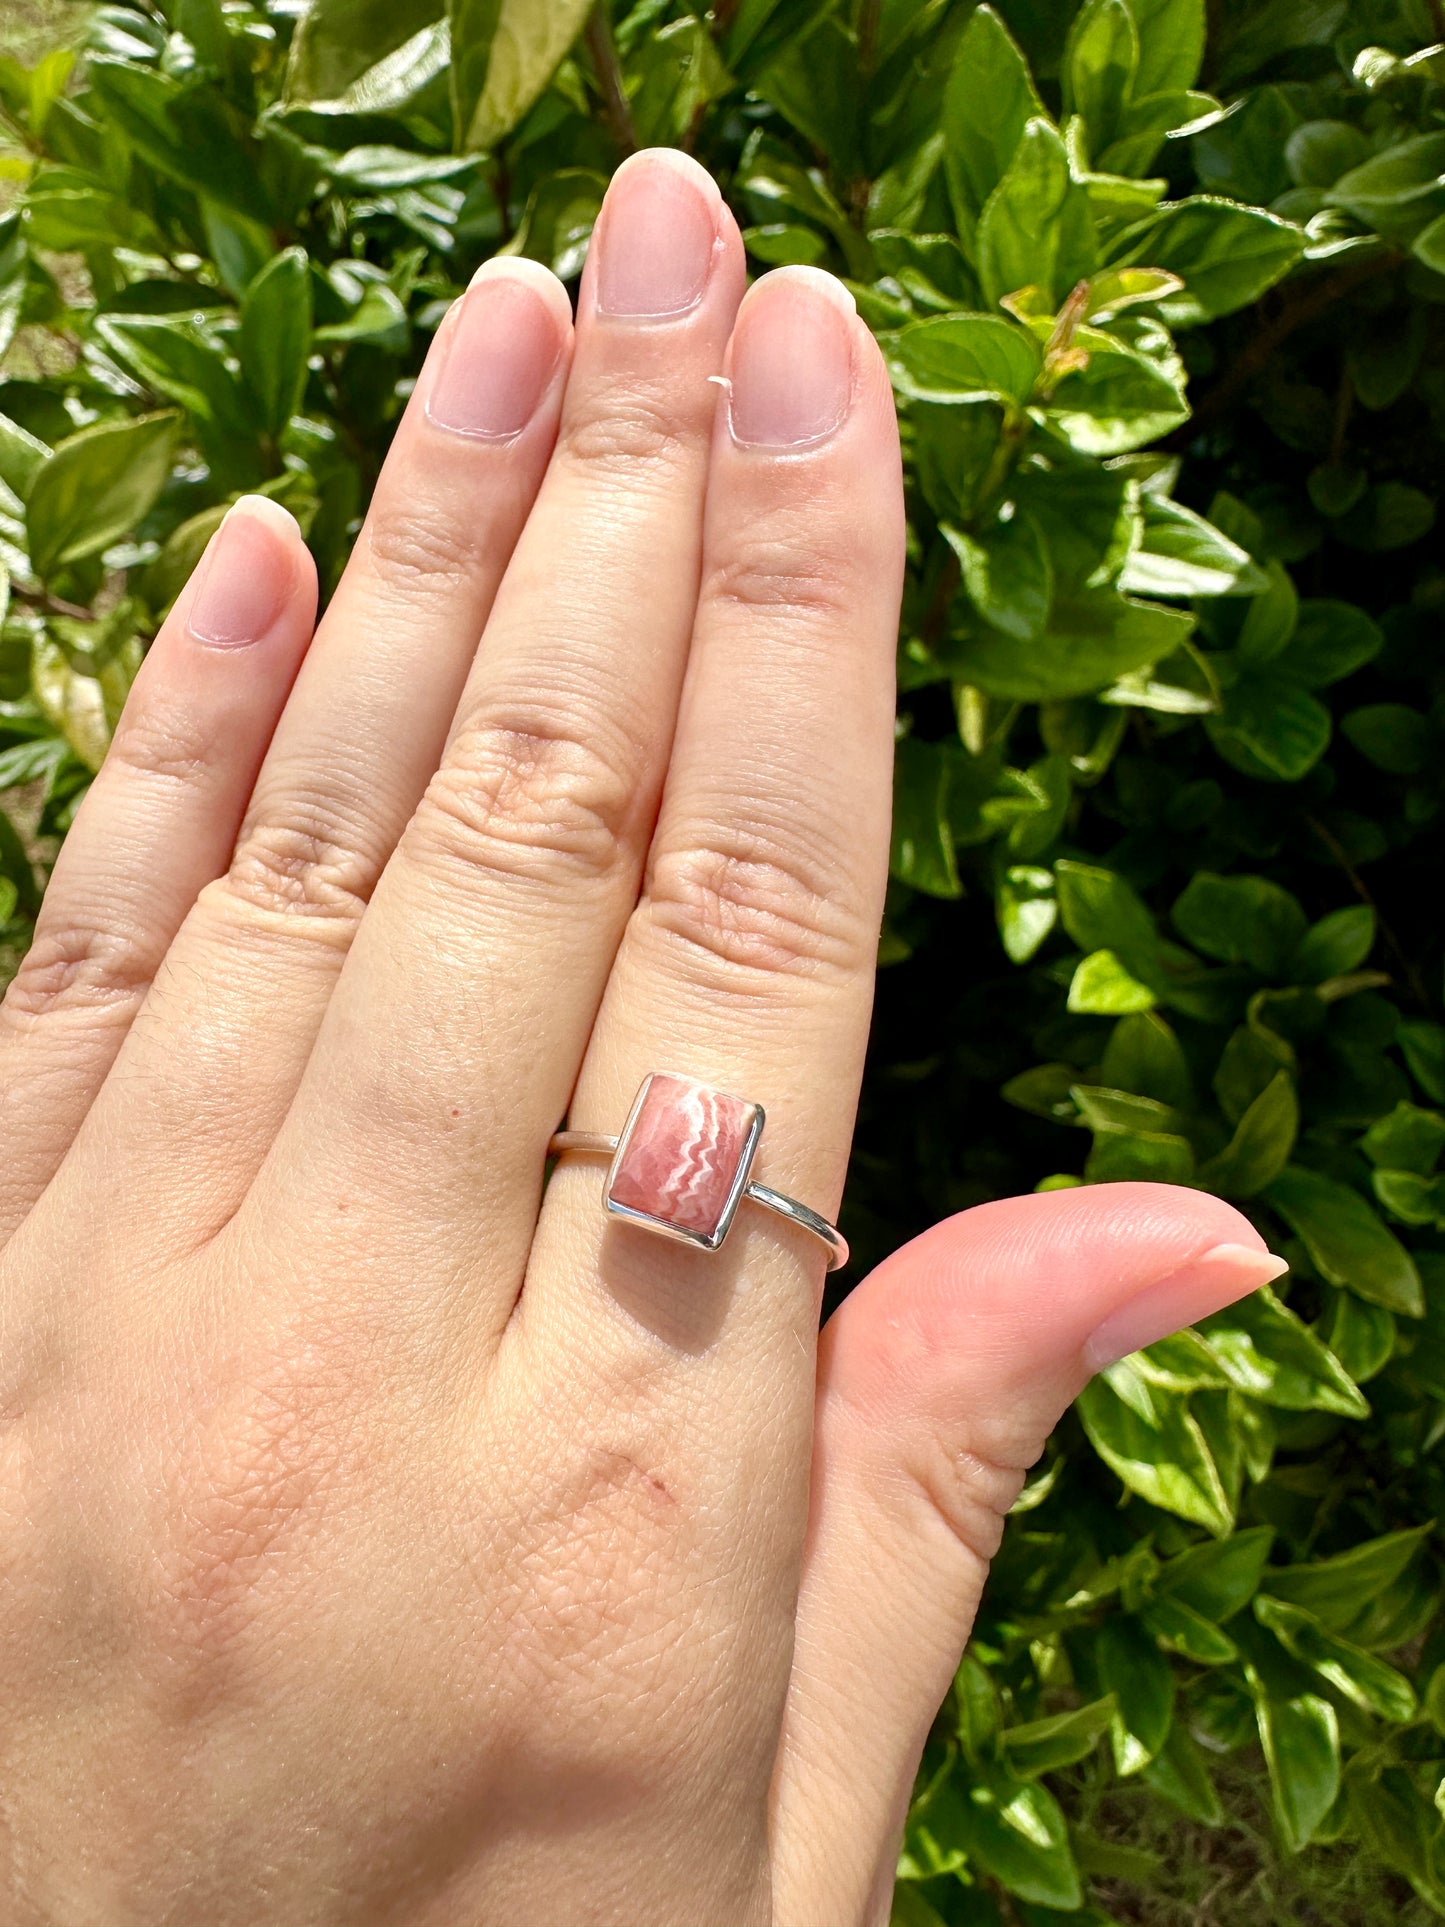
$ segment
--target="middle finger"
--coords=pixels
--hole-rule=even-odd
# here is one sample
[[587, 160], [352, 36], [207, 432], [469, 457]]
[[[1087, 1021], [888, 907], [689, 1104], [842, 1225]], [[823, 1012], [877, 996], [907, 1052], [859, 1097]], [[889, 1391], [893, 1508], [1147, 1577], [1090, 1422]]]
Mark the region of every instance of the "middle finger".
[[418, 1227], [442, 1225], [470, 1251], [483, 1224], [503, 1321], [530, 1241], [543, 1144], [565, 1105], [622, 929], [634, 902], [672, 732], [698, 589], [703, 501], [718, 371], [744, 283], [741, 239], [713, 181], [687, 157], [661, 149], [632, 158], [613, 181], [580, 289], [576, 351], [554, 460], [501, 588], [441, 766], [383, 878], [352, 950], [271, 1167], [283, 1187], [304, 1169], [309, 1183], [360, 1185], [413, 1253]]

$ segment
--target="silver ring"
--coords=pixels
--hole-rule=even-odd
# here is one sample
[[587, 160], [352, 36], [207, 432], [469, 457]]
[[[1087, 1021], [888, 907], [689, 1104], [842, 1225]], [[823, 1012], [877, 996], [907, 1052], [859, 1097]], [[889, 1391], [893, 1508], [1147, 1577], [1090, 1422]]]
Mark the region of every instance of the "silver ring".
[[609, 1156], [611, 1162], [602, 1198], [606, 1213], [704, 1250], [717, 1251], [726, 1237], [741, 1202], [746, 1198], [814, 1235], [828, 1248], [828, 1270], [843, 1266], [849, 1256], [846, 1241], [832, 1223], [797, 1200], [749, 1179], [765, 1120], [763, 1106], [713, 1089], [681, 1074], [652, 1072], [644, 1079], [619, 1136], [564, 1129], [551, 1136], [549, 1155], [577, 1152]]

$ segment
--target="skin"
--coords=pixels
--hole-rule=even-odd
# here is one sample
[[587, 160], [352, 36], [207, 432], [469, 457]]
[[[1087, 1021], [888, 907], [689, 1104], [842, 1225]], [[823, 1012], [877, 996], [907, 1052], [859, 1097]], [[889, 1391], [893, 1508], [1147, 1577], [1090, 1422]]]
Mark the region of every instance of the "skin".
[[904, 542], [898, 439], [885, 368], [841, 286], [809, 270], [780, 270], [746, 292], [741, 239], [712, 182], [683, 156], [647, 153], [620, 170], [592, 243], [574, 326], [565, 290], [534, 263], [492, 262], [446, 319], [399, 432], [346, 576], [314, 635], [315, 575], [294, 523], [254, 498], [237, 505], [157, 638], [54, 875], [32, 951], [0, 1010], [0, 1916], [15, 1927], [177, 1922], [879, 1927], [918, 1751], [963, 1645], [1006, 1510], [1088, 1369], [1238, 1296], [1278, 1270], [1245, 1218], [1205, 1194], [1126, 1184], [1002, 1201], [941, 1224], [860, 1284], [818, 1337], [822, 1248], [750, 1206], [716, 1256], [604, 1221], [597, 1161], [564, 1159], [542, 1195], [547, 1139], [559, 1123], [615, 1131], [648, 1069], [678, 1069], [767, 1106], [758, 1176], [832, 1214], [838, 1208], [865, 1045], [887, 857], [894, 653]]

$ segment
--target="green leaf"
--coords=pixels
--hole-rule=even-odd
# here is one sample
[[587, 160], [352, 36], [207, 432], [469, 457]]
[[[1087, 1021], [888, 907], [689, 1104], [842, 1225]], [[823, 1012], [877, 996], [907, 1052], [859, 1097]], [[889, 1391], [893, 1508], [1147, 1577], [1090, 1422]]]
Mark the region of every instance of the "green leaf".
[[1037, 951], [1055, 927], [1057, 916], [1053, 873], [1037, 865], [1010, 865], [1003, 872], [996, 889], [995, 904], [1001, 940], [1006, 954], [1016, 964], [1027, 962]]
[[1075, 336], [1076, 348], [1087, 355], [1087, 362], [1064, 376], [1042, 411], [1043, 418], [1078, 454], [1096, 456], [1120, 455], [1142, 447], [1186, 421], [1189, 408], [1177, 378], [1160, 364], [1093, 329], [1079, 329]]
[[957, 314], [933, 317], [914, 323], [884, 342], [897, 392], [917, 399], [953, 402], [979, 397], [1002, 396], [1020, 404], [1028, 400], [1042, 368], [1042, 352], [1032, 336], [1017, 324], [989, 315]]
[[117, 422], [106, 422], [87, 427], [61, 441], [33, 477], [25, 510], [31, 560], [37, 574], [45, 580], [60, 567], [103, 550], [136, 527], [146, 515], [168, 479], [180, 418], [171, 410]]
[[944, 100], [944, 166], [961, 237], [970, 239], [984, 207], [1006, 175], [1030, 119], [1045, 116], [1025, 59], [992, 6], [980, 6], [972, 15], [959, 41]]
[[1060, 913], [1067, 934], [1084, 950], [1112, 949], [1133, 968], [1148, 972], [1154, 969], [1158, 954], [1158, 935], [1152, 914], [1132, 886], [1114, 871], [1070, 860], [1061, 860], [1056, 867]]
[[1156, 1581], [1157, 1592], [1177, 1600], [1210, 1621], [1223, 1623], [1244, 1607], [1255, 1594], [1265, 1570], [1274, 1535], [1269, 1527], [1254, 1527], [1235, 1533], [1220, 1543], [1206, 1543], [1179, 1554], [1163, 1566]]
[[1211, 1780], [1203, 1751], [1180, 1719], [1175, 1719], [1161, 1753], [1144, 1770], [1142, 1777], [1147, 1784], [1200, 1824], [1211, 1827], [1221, 1825], [1225, 1816]]
[[297, 246], [277, 254], [250, 284], [241, 304], [239, 359], [248, 388], [261, 407], [261, 425], [268, 434], [278, 437], [299, 407], [311, 350], [312, 290], [307, 253]]
[[1312, 1613], [1264, 1594], [1254, 1599], [1254, 1614], [1295, 1657], [1311, 1667], [1354, 1704], [1391, 1722], [1404, 1723], [1414, 1719], [1419, 1706], [1409, 1681], [1393, 1667], [1326, 1630]]
[[953, 1700], [956, 1711], [956, 1730], [965, 1758], [975, 1764], [985, 1764], [998, 1757], [1002, 1715], [998, 1691], [987, 1668], [971, 1654], [965, 1653], [955, 1674]]
[[1094, 1650], [1101, 1685], [1114, 1697], [1116, 1709], [1110, 1729], [1116, 1769], [1121, 1777], [1138, 1772], [1156, 1756], [1165, 1742], [1173, 1716], [1174, 1676], [1169, 1661], [1137, 1618], [1123, 1614], [1111, 1616], [1102, 1627]]
[[1364, 161], [1368, 153], [1368, 142], [1362, 131], [1350, 122], [1322, 119], [1307, 122], [1296, 128], [1287, 142], [1284, 159], [1297, 186], [1325, 189], [1331, 187], [1345, 174]]
[[1192, 1146], [1186, 1138], [1177, 1134], [1136, 1132], [1110, 1132], [1096, 1137], [1085, 1166], [1084, 1177], [1091, 1183], [1130, 1181], [1176, 1184], [1187, 1184], [1193, 1181], [1195, 1161]]
[[96, 335], [119, 361], [157, 394], [186, 408], [197, 428], [210, 431], [224, 442], [247, 444], [253, 439], [245, 396], [227, 364], [223, 348], [208, 332], [185, 317], [165, 318], [121, 314], [101, 317], [94, 323]]
[[1409, 1020], [1399, 1026], [1396, 1037], [1411, 1073], [1425, 1094], [1437, 1102], [1445, 1104], [1445, 1026], [1423, 1020]]
[[1193, 1101], [1193, 1083], [1184, 1053], [1173, 1030], [1157, 1012], [1126, 1015], [1113, 1027], [1100, 1068], [1101, 1079], [1111, 1088], [1130, 1091], [1174, 1107], [1187, 1108]]
[[1130, 1490], [1157, 1506], [1202, 1526], [1222, 1540], [1233, 1529], [1233, 1512], [1217, 1468], [1200, 1429], [1183, 1399], [1160, 1388], [1151, 1388], [1146, 1413], [1124, 1402], [1108, 1378], [1098, 1377], [1085, 1388], [1078, 1401], [1080, 1417], [1096, 1451]]
[[1200, 1329], [1214, 1354], [1223, 1361], [1235, 1388], [1264, 1403], [1285, 1410], [1330, 1412], [1358, 1420], [1369, 1416], [1369, 1406], [1334, 1355], [1267, 1286], [1201, 1322]]
[[1140, 59], [1140, 40], [1127, 0], [1084, 0], [1070, 28], [1063, 58], [1063, 94], [1065, 115], [1082, 115], [1094, 153], [1101, 153], [1116, 137], [1133, 90]]
[[9, 877], [0, 877], [0, 925], [5, 924], [14, 914], [18, 899], [18, 890], [16, 885]]
[[1237, 1124], [1228, 1146], [1200, 1166], [1195, 1177], [1200, 1186], [1228, 1197], [1250, 1198], [1274, 1180], [1286, 1166], [1298, 1133], [1300, 1118], [1293, 1078], [1282, 1069], [1246, 1109]]
[[1374, 946], [1376, 935], [1376, 913], [1368, 905], [1352, 905], [1326, 915], [1308, 929], [1289, 965], [1289, 974], [1296, 981], [1307, 984], [1318, 984], [1356, 970], [1365, 963]]
[[46, 443], [4, 415], [0, 413], [0, 480], [23, 502], [27, 499], [33, 478], [52, 452]]
[[1052, 573], [1048, 553], [1037, 524], [1026, 512], [1017, 512], [1011, 508], [973, 534], [944, 524], [942, 531], [960, 561], [964, 587], [975, 610], [991, 627], [1024, 643], [1040, 635], [1047, 622], [1052, 594]]
[[1114, 952], [1105, 948], [1083, 958], [1076, 968], [1068, 992], [1068, 1008], [1075, 1012], [1102, 1015], [1121, 1015], [1151, 1011], [1158, 999], [1153, 990], [1132, 976]]
[[1142, 1620], [1149, 1633], [1173, 1650], [1201, 1665], [1215, 1666], [1232, 1664], [1239, 1656], [1235, 1643], [1210, 1621], [1175, 1599], [1163, 1597], [1153, 1601], [1143, 1609]]
[[1051, 308], [1058, 308], [1073, 287], [1091, 273], [1097, 261], [1097, 239], [1086, 193], [1073, 180], [1061, 137], [1045, 119], [1030, 119], [1008, 170], [984, 208], [977, 229], [978, 269], [986, 301], [997, 307], [1004, 297], [1026, 287], [1037, 287]]
[[1343, 175], [1326, 195], [1327, 203], [1355, 214], [1365, 224], [1382, 232], [1395, 232], [1402, 216], [1415, 219], [1436, 211], [1438, 203], [1445, 198], [1445, 133], [1430, 133], [1406, 139], [1378, 153]]
[[1040, 1784], [998, 1772], [986, 1782], [969, 1787], [963, 1800], [964, 1816], [961, 1835], [969, 1860], [997, 1879], [1012, 1895], [1037, 1905], [1071, 1911], [1082, 1905], [1082, 1890], [1063, 1815], [1054, 1797]]
[[1139, 667], [1168, 657], [1191, 633], [1193, 617], [1161, 605], [1139, 602], [1108, 592], [1075, 596], [1055, 595], [1046, 631], [1022, 650], [1014, 639], [980, 625], [958, 641], [956, 656], [961, 677], [992, 695], [1018, 700], [1037, 701], [1086, 694], [1104, 687]]
[[1199, 596], [1253, 595], [1263, 588], [1265, 579], [1247, 552], [1197, 514], [1168, 499], [1150, 495], [1143, 502], [1143, 523], [1140, 545], [1130, 557], [1120, 579], [1120, 588], [1134, 594], [1186, 597]]
[[1258, 876], [1220, 876], [1203, 869], [1196, 873], [1172, 908], [1172, 919], [1183, 938], [1201, 953], [1224, 962], [1243, 963], [1264, 976], [1279, 978], [1306, 932], [1306, 919], [1297, 899], [1278, 885]]
[[499, 0], [447, 0], [452, 42], [451, 83], [458, 146], [466, 152], [490, 149], [515, 128], [542, 93], [583, 27], [592, 0]]
[[1348, 546], [1367, 553], [1385, 553], [1411, 546], [1425, 537], [1435, 525], [1436, 511], [1433, 499], [1412, 485], [1389, 479], [1366, 491], [1354, 508], [1335, 524], [1335, 535]]
[[1256, 1712], [1274, 1799], [1274, 1810], [1288, 1850], [1298, 1852], [1314, 1837], [1340, 1790], [1340, 1745], [1337, 1716], [1331, 1703], [1308, 1693], [1277, 1701], [1257, 1689]]
[[1129, 0], [1137, 27], [1140, 51], [1134, 92], [1140, 96], [1192, 88], [1199, 75], [1205, 47], [1205, 0]]
[[1288, 782], [1298, 781], [1316, 764], [1329, 746], [1332, 730], [1330, 713], [1303, 685], [1286, 676], [1248, 675], [1226, 691], [1222, 713], [1205, 718], [1205, 727], [1217, 751], [1227, 762], [1247, 775]]
[[285, 97], [290, 103], [339, 100], [356, 81], [444, 15], [444, 0], [310, 0], [293, 38], [286, 76]]
[[1116, 1709], [1113, 1697], [1105, 1697], [1067, 1712], [1028, 1722], [1005, 1730], [1002, 1735], [1003, 1754], [1010, 1768], [1022, 1779], [1031, 1779], [1074, 1763], [1091, 1753], [1100, 1737], [1110, 1729]]
[[1253, 671], [1275, 662], [1287, 648], [1295, 632], [1299, 617], [1299, 598], [1292, 577], [1279, 561], [1273, 559], [1267, 564], [1265, 589], [1249, 607], [1239, 634], [1238, 658]]
[[1386, 1865], [1407, 1877], [1435, 1914], [1445, 1913], [1445, 1889], [1438, 1873], [1441, 1799], [1438, 1790], [1434, 1803], [1427, 1802], [1405, 1769], [1387, 1766], [1375, 1779], [1364, 1773], [1351, 1774], [1347, 1782], [1348, 1812], [1364, 1848]]
[[1433, 1524], [1395, 1532], [1360, 1543], [1340, 1554], [1302, 1565], [1268, 1568], [1261, 1591], [1310, 1612], [1327, 1630], [1339, 1633], [1349, 1628], [1366, 1602], [1384, 1593], [1409, 1567], [1431, 1535]]
[[1418, 1318], [1424, 1315], [1424, 1300], [1419, 1271], [1410, 1255], [1356, 1190], [1305, 1167], [1290, 1166], [1266, 1188], [1266, 1199], [1300, 1237], [1322, 1277], [1388, 1309]]
[[1361, 1140], [1361, 1147], [1373, 1164], [1425, 1175], [1433, 1173], [1445, 1147], [1445, 1116], [1416, 1106], [1408, 1101], [1400, 1101], [1388, 1115], [1376, 1121]]
[[1431, 759], [1435, 733], [1428, 718], [1419, 711], [1400, 704], [1369, 705], [1350, 711], [1341, 720], [1342, 732], [1371, 763], [1390, 774], [1405, 776], [1419, 774]]
[[1205, 195], [1166, 205], [1124, 235], [1112, 264], [1146, 266], [1166, 270], [1184, 282], [1183, 292], [1162, 303], [1163, 316], [1171, 326], [1193, 326], [1248, 306], [1291, 271], [1303, 253], [1306, 238], [1299, 227], [1265, 211]]
[[961, 892], [948, 813], [948, 795], [953, 762], [945, 746], [906, 737], [896, 745], [891, 867], [894, 877], [930, 895], [944, 898], [957, 897]]

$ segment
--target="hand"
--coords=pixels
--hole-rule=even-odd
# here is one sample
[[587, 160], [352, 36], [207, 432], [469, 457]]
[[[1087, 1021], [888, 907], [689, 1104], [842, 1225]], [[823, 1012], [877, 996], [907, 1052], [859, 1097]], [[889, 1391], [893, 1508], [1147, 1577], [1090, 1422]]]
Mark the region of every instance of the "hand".
[[885, 1920], [898, 1832], [924, 1733], [957, 1661], [1004, 1512], [1088, 1368], [1236, 1296], [1276, 1271], [1247, 1220], [1207, 1195], [1125, 1184], [992, 1204], [935, 1229], [860, 1285], [816, 1342], [821, 1248], [751, 1205], [712, 1257], [604, 1220], [598, 1162], [564, 1158], [542, 1196], [548, 1138], [559, 1123], [615, 1132], [645, 1071], [675, 1068], [767, 1106], [759, 1177], [828, 1213], [839, 1203], [866, 1034], [884, 879], [903, 519], [895, 422], [884, 365], [841, 284], [803, 269], [768, 275], [745, 297], [741, 239], [711, 180], [680, 155], [651, 154], [619, 171], [583, 276], [575, 331], [561, 284], [525, 260], [490, 261], [439, 330], [345, 576], [313, 639], [314, 574], [293, 522], [265, 500], [236, 505], [157, 639], [56, 870], [33, 946], [0, 1013], [0, 1641], [0, 1918], [23, 1923], [492, 1923], [848, 1927]]

